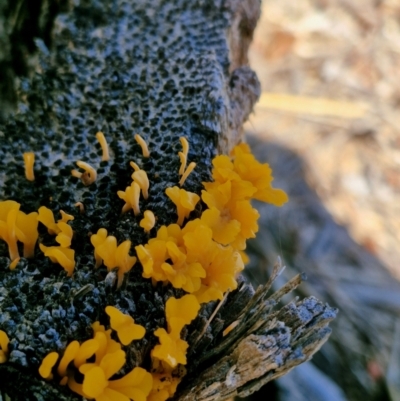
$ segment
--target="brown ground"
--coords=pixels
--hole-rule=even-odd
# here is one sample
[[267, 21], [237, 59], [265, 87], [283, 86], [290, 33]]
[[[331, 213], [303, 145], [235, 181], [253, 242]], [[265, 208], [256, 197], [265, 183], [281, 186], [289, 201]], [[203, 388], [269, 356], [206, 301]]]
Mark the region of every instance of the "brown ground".
[[[314, 295], [340, 308], [339, 318], [333, 325], [333, 336], [314, 360], [318, 369], [339, 386], [336, 399], [326, 385], [317, 396], [307, 395], [282, 399], [313, 401], [330, 401], [344, 399], [353, 401], [386, 400], [400, 400], [400, 325], [395, 323], [400, 315], [400, 285], [395, 278], [400, 279], [400, 66], [400, 0], [263, 0], [263, 9], [250, 52], [250, 65], [256, 70], [262, 85], [262, 96], [246, 126], [250, 142], [259, 155], [272, 164], [278, 187], [286, 188], [292, 201], [277, 213], [271, 208], [261, 209], [261, 224], [259, 236], [250, 248], [250, 254], [260, 257], [248, 267], [256, 282], [265, 280], [276, 254], [282, 255], [288, 267], [286, 280], [298, 271], [306, 271], [310, 279], [299, 295]], [[298, 369], [297, 380], [318, 381], [318, 373]], [[390, 387], [389, 392], [382, 390], [382, 383]]]
[[400, 0], [263, 0], [263, 9], [250, 52], [250, 65], [256, 70], [264, 92], [246, 129], [256, 135], [281, 144], [295, 151], [305, 160], [309, 180], [336, 221], [346, 226], [354, 239], [379, 257], [396, 277], [400, 278], [400, 49]]

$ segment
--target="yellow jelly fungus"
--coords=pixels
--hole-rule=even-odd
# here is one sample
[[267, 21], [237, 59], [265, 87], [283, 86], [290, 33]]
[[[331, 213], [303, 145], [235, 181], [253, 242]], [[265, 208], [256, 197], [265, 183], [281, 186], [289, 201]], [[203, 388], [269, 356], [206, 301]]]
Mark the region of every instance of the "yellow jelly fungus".
[[92, 323], [92, 328], [94, 332], [94, 339], [98, 342], [99, 346], [98, 350], [95, 353], [95, 360], [98, 365], [106, 354], [114, 353], [116, 351], [121, 349], [121, 344], [111, 338], [112, 333], [111, 329], [105, 331], [105, 327], [99, 324], [99, 322]]
[[17, 215], [16, 226], [16, 235], [18, 240], [24, 244], [23, 256], [26, 258], [30, 258], [34, 256], [34, 251], [37, 240], [39, 235], [37, 227], [38, 227], [38, 212], [33, 212], [29, 214], [26, 214], [20, 211], [19, 211]]
[[42, 244], [38, 244], [40, 248], [47, 258], [48, 256], [52, 262], [60, 264], [65, 270], [67, 272], [67, 276], [71, 277], [73, 273], [75, 266], [75, 262], [74, 258], [75, 254], [75, 251], [71, 249], [62, 247], [54, 246], [47, 247]]
[[117, 248], [115, 256], [116, 262], [116, 267], [118, 268], [117, 277], [118, 275], [117, 288], [118, 288], [122, 285], [125, 274], [129, 272], [137, 260], [137, 258], [129, 255], [129, 253], [131, 246], [131, 241], [127, 240], [120, 244]]
[[43, 378], [47, 380], [51, 380], [53, 377], [52, 370], [55, 365], [57, 361], [59, 356], [57, 352], [51, 352], [44, 358], [39, 368], [39, 373]]
[[123, 313], [116, 308], [112, 306], [108, 306], [104, 309], [110, 318], [110, 324], [111, 328], [117, 332], [118, 337], [120, 341], [123, 345], [128, 345], [134, 340], [138, 340], [143, 338], [146, 331], [144, 327], [140, 325], [135, 324], [133, 318], [129, 315]]
[[148, 210], [147, 209], [144, 213], [144, 217], [140, 222], [140, 227], [142, 227], [146, 233], [147, 232], [148, 232], [154, 227], [155, 223], [155, 217], [152, 211]]
[[98, 268], [102, 263], [102, 259], [101, 257], [96, 250], [98, 246], [99, 246], [104, 242], [107, 237], [107, 230], [103, 228], [100, 228], [97, 233], [98, 234], [93, 234], [90, 239], [92, 244], [95, 248], [94, 253], [96, 263], [94, 268]]
[[72, 228], [68, 224], [61, 221], [57, 223], [57, 225], [60, 230], [59, 234], [56, 237], [56, 242], [58, 242], [59, 243], [61, 247], [66, 248], [70, 247], [72, 238], [73, 236], [73, 232]]
[[18, 264], [20, 260], [20, 257], [17, 258], [13, 261], [10, 263], [9, 268], [10, 270], [14, 270]]
[[135, 162], [131, 161], [130, 164], [132, 168], [136, 171], [142, 170], [140, 168]]
[[68, 344], [61, 359], [57, 368], [57, 372], [59, 376], [63, 377], [67, 375], [67, 369], [69, 365], [75, 358], [79, 350], [80, 346], [79, 342], [75, 340]]
[[153, 381], [151, 374], [145, 371], [143, 368], [137, 367], [120, 379], [110, 381], [109, 379], [119, 371], [125, 363], [125, 352], [121, 351], [106, 355], [99, 366], [92, 364], [88, 364], [80, 369], [84, 376], [82, 387], [80, 389], [86, 398], [93, 398], [97, 401], [105, 401], [110, 400], [127, 401], [131, 400], [136, 401], [146, 401], [148, 395], [152, 389]]
[[58, 223], [62, 222], [64, 223], [68, 223], [66, 222], [70, 221], [74, 220], [74, 216], [71, 215], [66, 213], [62, 210], [60, 210], [61, 218], [62, 219], [58, 220]]
[[35, 180], [33, 166], [34, 166], [35, 158], [35, 154], [32, 152], [25, 152], [24, 154], [23, 152], [23, 157], [25, 168], [25, 175], [26, 179], [30, 181], [34, 181]]
[[186, 352], [188, 347], [188, 343], [180, 338], [166, 332], [166, 330], [162, 328], [158, 328], [153, 334], [159, 338], [160, 345], [156, 345], [151, 352], [151, 356], [159, 359], [164, 361], [170, 365], [171, 367], [175, 367], [179, 364], [187, 364], [186, 356]]
[[141, 214], [140, 213], [139, 201], [140, 195], [140, 187], [137, 182], [133, 181], [131, 185], [132, 186], [126, 187], [126, 191], [119, 191], [118, 190], [117, 195], [126, 202], [122, 209], [122, 213], [124, 213], [130, 210], [131, 209], [133, 209], [135, 215]]
[[190, 324], [196, 317], [200, 309], [200, 305], [195, 296], [190, 294], [186, 294], [181, 298], [177, 299], [173, 297], [169, 298], [166, 303], [165, 309], [166, 313], [166, 318], [168, 326], [168, 331], [172, 333], [180, 334], [183, 326]]
[[187, 160], [187, 156], [182, 152], [178, 152], [178, 153], [180, 160], [181, 163], [179, 171], [179, 175], [183, 175], [186, 168]]
[[233, 170], [239, 175], [242, 180], [250, 182], [257, 189], [256, 193], [252, 196], [254, 199], [273, 204], [276, 206], [281, 206], [288, 201], [288, 197], [284, 190], [272, 188], [271, 184], [273, 180], [272, 171], [268, 164], [262, 164], [256, 160], [249, 147], [247, 144], [241, 144], [234, 147], [232, 151], [233, 159]]
[[38, 210], [38, 221], [45, 225], [47, 227], [49, 234], [54, 235], [59, 233], [60, 231], [56, 224], [53, 212], [48, 208], [44, 206], [41, 206]]
[[180, 333], [183, 327], [191, 322], [197, 315], [200, 309], [200, 305], [195, 296], [188, 294], [179, 299], [172, 297], [167, 300], [166, 305], [166, 318], [168, 326], [168, 333], [164, 328], [157, 329], [154, 333], [155, 336], [159, 337], [160, 345], [155, 346], [151, 353], [152, 357], [165, 362], [174, 369], [179, 364], [186, 364], [186, 352], [188, 347], [188, 343], [180, 338]]
[[75, 207], [79, 207], [79, 210], [80, 214], [84, 214], [84, 204], [82, 202], [78, 202], [74, 204]]
[[166, 244], [169, 262], [164, 262], [161, 266], [161, 268], [164, 272], [169, 282], [176, 288], [181, 288], [187, 292], [192, 293], [200, 289], [201, 283], [201, 278], [206, 277], [206, 272], [200, 263], [196, 262], [197, 261], [192, 262], [188, 260], [187, 255], [174, 243], [169, 240]]
[[4, 331], [0, 330], [0, 364], [4, 363], [7, 361], [8, 357], [8, 349], [9, 339], [7, 335]]
[[79, 348], [76, 352], [74, 359], [74, 363], [75, 367], [79, 368], [82, 365], [86, 363], [87, 359], [91, 358], [99, 348], [99, 342], [94, 339], [89, 339], [82, 343]]
[[137, 259], [129, 255], [131, 245], [131, 241], [127, 240], [123, 242], [117, 247], [117, 239], [113, 236], [107, 236], [107, 231], [104, 229], [99, 229], [98, 233], [91, 236], [91, 241], [95, 249], [96, 268], [100, 265], [102, 260], [107, 269], [111, 270], [118, 267], [118, 282], [117, 287], [119, 288], [122, 284], [124, 275], [131, 270]]
[[139, 144], [142, 150], [143, 157], [144, 157], [148, 158], [150, 155], [147, 144], [146, 143], [142, 137], [138, 134], [136, 134], [135, 137], [136, 142]]
[[17, 246], [16, 225], [20, 204], [14, 201], [2, 201], [0, 204], [0, 239], [4, 240], [7, 244], [9, 251], [9, 255], [12, 262], [19, 257], [18, 247]]
[[181, 137], [179, 138], [182, 145], [183, 150], [183, 154], [187, 157], [189, 149], [189, 144], [186, 138], [187, 137]]
[[88, 186], [95, 182], [97, 178], [97, 173], [95, 169], [87, 163], [82, 161], [77, 161], [76, 163], [78, 167], [84, 170], [84, 173], [80, 173], [75, 170], [72, 170], [71, 173], [74, 176], [81, 179], [82, 183], [86, 186]]
[[105, 137], [103, 133], [101, 132], [97, 132], [96, 134], [96, 138], [99, 142], [102, 150], [102, 161], [109, 161], [110, 158], [109, 153], [108, 145]]
[[144, 199], [148, 199], [149, 180], [147, 174], [144, 170], [138, 170], [133, 173], [131, 177], [139, 186], [142, 191]]
[[184, 185], [184, 183], [188, 177], [191, 172], [193, 171], [196, 166], [196, 163], [192, 162], [191, 162], [183, 174], [179, 182], [179, 185], [182, 186]]
[[191, 211], [193, 211], [200, 198], [197, 194], [189, 192], [183, 189], [181, 189], [176, 186], [172, 187], [168, 187], [165, 191], [166, 194], [177, 207], [177, 214], [178, 216], [177, 225], [182, 226], [184, 219], [188, 217]]

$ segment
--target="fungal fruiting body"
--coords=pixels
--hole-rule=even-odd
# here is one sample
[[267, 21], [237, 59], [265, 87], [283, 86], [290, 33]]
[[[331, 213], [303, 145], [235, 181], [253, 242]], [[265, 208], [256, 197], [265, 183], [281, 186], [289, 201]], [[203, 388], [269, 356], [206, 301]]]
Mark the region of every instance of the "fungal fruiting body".
[[[145, 170], [134, 162], [130, 162], [133, 172], [125, 190], [117, 190], [112, 195], [114, 203], [124, 200], [121, 218], [126, 224], [141, 226], [143, 242], [132, 236], [125, 237], [115, 227], [101, 226], [85, 234], [91, 250], [91, 274], [106, 283], [103, 271], [116, 275], [117, 285], [109, 291], [122, 291], [125, 283], [139, 271], [143, 278], [151, 282], [155, 292], [159, 281], [163, 288], [171, 288], [180, 297], [170, 296], [165, 302], [165, 325], [149, 331], [141, 324], [147, 319], [119, 305], [108, 305], [98, 312], [106, 326], [97, 321], [91, 323], [92, 337], [80, 342], [71, 337], [63, 349], [50, 349], [37, 368], [38, 375], [49, 382], [55, 380], [85, 398], [100, 401], [114, 399], [122, 401], [164, 401], [173, 396], [179, 383], [185, 375], [190, 343], [184, 328], [195, 320], [203, 304], [218, 300], [220, 307], [229, 294], [238, 287], [237, 276], [244, 269], [246, 240], [254, 237], [258, 229], [259, 212], [251, 206], [251, 200], [255, 199], [280, 206], [288, 200], [283, 190], [271, 188], [272, 172], [268, 165], [259, 163], [245, 144], [237, 145], [230, 156], [222, 155], [213, 158], [212, 181], [202, 183], [203, 189], [200, 194], [180, 188], [197, 164], [193, 161], [186, 168], [189, 146], [186, 138], [180, 137], [183, 152], [179, 152], [180, 167], [176, 174], [176, 185], [166, 187], [163, 194], [165, 201], [174, 213], [169, 217], [174, 223], [157, 225], [157, 212], [152, 210], [141, 211], [140, 202], [146, 205], [153, 196], [149, 191], [151, 182]], [[7, 246], [11, 269], [16, 269], [21, 259], [18, 242], [23, 245], [23, 258], [46, 257], [53, 263], [60, 265], [66, 272], [67, 280], [74, 280], [74, 271], [81, 266], [84, 238], [76, 239], [75, 222], [86, 215], [82, 202], [77, 199], [73, 209], [74, 216], [60, 210], [60, 219], [56, 220], [53, 210], [44, 205], [29, 214], [22, 212], [20, 203], [10, 200], [0, 201], [0, 238]], [[146, 356], [151, 363], [150, 371], [126, 361], [132, 347], [137, 347], [138, 342], [145, 341], [149, 345], [149, 337], [157, 340]], [[97, 171], [87, 163], [78, 160], [77, 165], [86, 172], [72, 171], [72, 175], [81, 179], [85, 186], [91, 185], [97, 178]], [[5, 331], [0, 330], [0, 363], [7, 363], [9, 339]], [[102, 161], [109, 160], [110, 156], [104, 134], [98, 132], [96, 136], [102, 148]], [[146, 142], [137, 134], [135, 138], [141, 148], [143, 157], [151, 159]], [[32, 159], [24, 155], [27, 179], [32, 178], [31, 169]], [[237, 320], [224, 329], [222, 335], [227, 337], [237, 324]], [[89, 284], [89, 291], [96, 291], [95, 285]], [[129, 306], [129, 300], [124, 294], [126, 302], [118, 301]], [[132, 209], [134, 213], [124, 214]], [[73, 296], [78, 298], [79, 290]]]

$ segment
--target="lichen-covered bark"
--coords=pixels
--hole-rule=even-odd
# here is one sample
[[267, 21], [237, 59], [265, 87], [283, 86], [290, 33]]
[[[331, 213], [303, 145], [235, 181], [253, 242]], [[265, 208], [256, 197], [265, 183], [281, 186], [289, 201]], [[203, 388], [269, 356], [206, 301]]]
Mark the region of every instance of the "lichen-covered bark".
[[[145, 326], [148, 334], [165, 325], [164, 306], [167, 299], [183, 292], [160, 284], [155, 287], [141, 276], [140, 269], [133, 269], [121, 289], [116, 291], [104, 267], [95, 270], [90, 235], [103, 226], [120, 241], [130, 238], [133, 246], [146, 243], [149, 237], [139, 226], [139, 220], [131, 213], [121, 215], [122, 200], [115, 194], [131, 183], [131, 159], [146, 171], [151, 184], [148, 199], [140, 202], [141, 210], [151, 209], [158, 218], [151, 237], [161, 225], [176, 222], [176, 208], [165, 194], [165, 188], [178, 184], [180, 137], [186, 136], [190, 144], [188, 159], [198, 164], [184, 185], [185, 190], [200, 193], [203, 181], [210, 181], [211, 159], [219, 151], [227, 152], [239, 139], [242, 125], [258, 96], [259, 86], [256, 76], [246, 64], [245, 54], [258, 14], [258, 2], [247, 2], [215, 0], [179, 1], [76, 0], [70, 12], [59, 16], [56, 22], [52, 47], [37, 39], [39, 65], [32, 77], [22, 79], [18, 91], [18, 109], [0, 128], [0, 200], [12, 199], [21, 203], [21, 211], [32, 212], [44, 204], [57, 215], [61, 209], [75, 217], [71, 224], [74, 231], [72, 246], [76, 253], [76, 269], [71, 279], [37, 249], [33, 259], [22, 259], [14, 271], [10, 271], [7, 246], [0, 241], [0, 329], [5, 330], [11, 339], [9, 361], [0, 366], [0, 388], [14, 399], [37, 400], [74, 400], [80, 398], [54, 381], [46, 383], [38, 377], [37, 370], [42, 358], [51, 351], [62, 352], [71, 340], [87, 340], [91, 336], [90, 324], [95, 321], [106, 322], [105, 305], [114, 305], [135, 316], [135, 321]], [[185, 335], [191, 345], [187, 378], [182, 383], [182, 397], [200, 371], [199, 394], [209, 393], [206, 377], [216, 355], [223, 361], [235, 380], [219, 389], [221, 400], [233, 393], [246, 394], [270, 377], [276, 377], [288, 367], [307, 359], [327, 337], [328, 329], [311, 326], [307, 336], [293, 337], [294, 324], [305, 328], [309, 320], [288, 319], [278, 314], [266, 326], [258, 327], [269, 315], [269, 305], [258, 291], [254, 298], [250, 287], [242, 284], [243, 291], [234, 291], [209, 326], [207, 322], [215, 307], [215, 303], [204, 306], [195, 322], [190, 325]], [[249, 377], [231, 369], [238, 362], [245, 365], [240, 353], [224, 356], [234, 344], [227, 344], [222, 337], [222, 328], [240, 317], [241, 322], [235, 344], [241, 349], [251, 349], [259, 356], [260, 366], [256, 376]], [[152, 334], [128, 349], [129, 364], [146, 366], [146, 356], [157, 340]], [[70, 174], [79, 159], [97, 168], [98, 179], [88, 188]], [[35, 182], [25, 180], [22, 153], [35, 152]], [[100, 129], [109, 142], [111, 161], [101, 161], [101, 148], [94, 137]], [[148, 142], [151, 158], [144, 158], [134, 137], [137, 132]], [[40, 242], [48, 243], [50, 234], [41, 226]], [[282, 345], [264, 354], [259, 352], [275, 341]], [[203, 209], [200, 203], [190, 217], [198, 217]], [[308, 337], [310, 346], [300, 356], [303, 343]], [[315, 301], [311, 314], [324, 307]], [[272, 362], [267, 370], [262, 369], [264, 359]], [[82, 201], [84, 214], [74, 205]], [[275, 365], [277, 356], [282, 357], [282, 365]], [[329, 319], [324, 317], [320, 324], [325, 327]], [[295, 315], [303, 304], [293, 306]], [[245, 309], [251, 300], [254, 309]]]

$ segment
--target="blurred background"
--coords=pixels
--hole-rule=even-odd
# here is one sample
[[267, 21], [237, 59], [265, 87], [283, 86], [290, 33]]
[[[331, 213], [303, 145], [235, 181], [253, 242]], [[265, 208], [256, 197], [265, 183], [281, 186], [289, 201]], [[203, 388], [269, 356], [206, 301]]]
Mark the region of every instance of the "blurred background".
[[339, 316], [333, 323], [331, 339], [311, 361], [295, 369], [288, 375], [262, 389], [248, 400], [335, 401], [400, 400], [400, 178], [400, 0], [263, 0], [262, 13], [249, 54], [251, 66], [257, 73], [262, 85], [262, 96], [246, 126], [247, 138], [258, 158], [271, 164], [275, 178], [275, 186], [287, 190], [290, 202], [280, 209], [258, 204], [261, 211], [260, 233], [248, 248], [251, 260], [247, 275], [256, 284], [265, 282], [279, 254], [287, 268], [278, 286], [299, 272], [306, 272], [308, 279], [292, 297], [313, 295], [340, 309]]

